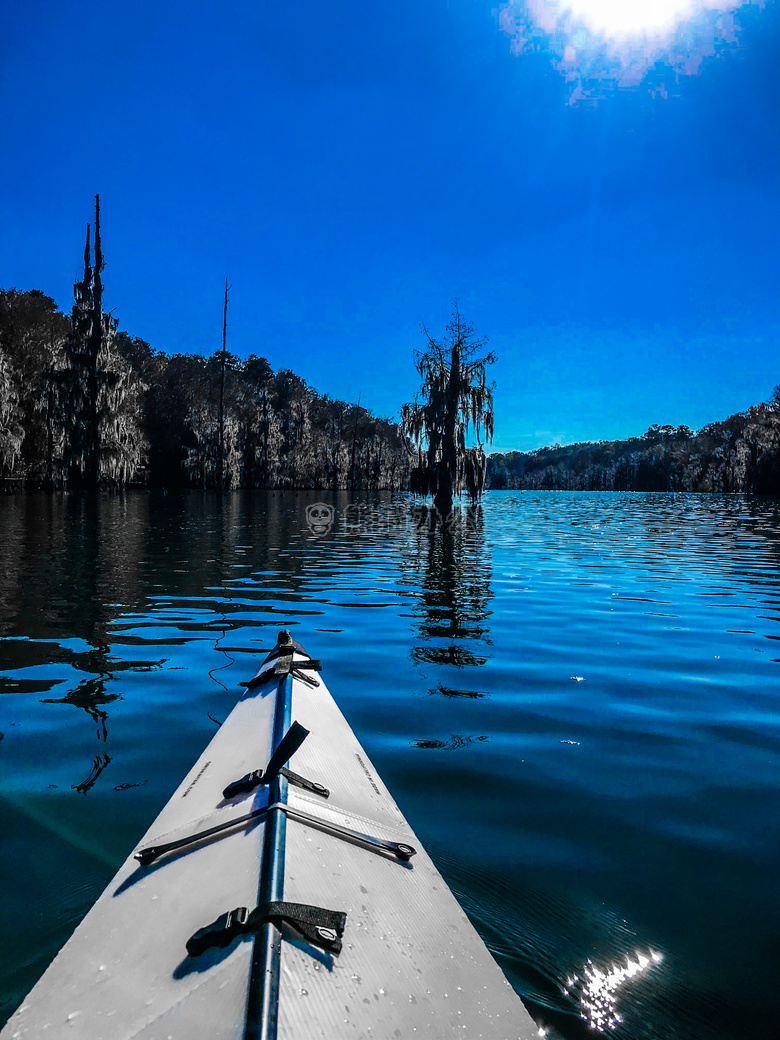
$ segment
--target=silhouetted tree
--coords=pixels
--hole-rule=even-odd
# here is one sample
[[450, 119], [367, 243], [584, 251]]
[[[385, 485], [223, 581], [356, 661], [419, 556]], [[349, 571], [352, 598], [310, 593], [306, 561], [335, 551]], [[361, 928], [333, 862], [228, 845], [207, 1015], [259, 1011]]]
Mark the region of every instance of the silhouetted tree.
[[75, 300], [72, 312], [70, 333], [65, 342], [65, 366], [60, 379], [60, 398], [65, 428], [65, 467], [68, 480], [76, 486], [94, 490], [101, 484], [124, 484], [133, 477], [141, 461], [144, 439], [138, 421], [138, 398], [141, 388], [130, 366], [113, 348], [117, 325], [116, 320], [103, 310], [102, 270], [104, 266], [99, 227], [99, 196], [96, 197], [94, 246], [95, 262], [92, 266], [89, 224], [87, 230], [84, 258], [84, 278], [74, 285]]
[[227, 363], [226, 338], [228, 299], [229, 285], [226, 277], [224, 295], [224, 308], [222, 350], [220, 356], [220, 375], [218, 421], [218, 453], [217, 476], [217, 489], [225, 491], [225, 418], [224, 411], [225, 379]]
[[[481, 436], [489, 443], [493, 434], [493, 385], [486, 381], [486, 367], [496, 361], [493, 352], [481, 353], [486, 341], [477, 338], [472, 324], [463, 321], [456, 305], [443, 342], [436, 341], [423, 326], [428, 345], [425, 350], [416, 353], [417, 369], [423, 381], [419, 399], [404, 407], [402, 415], [404, 429], [417, 447], [420, 462], [417, 473], [413, 473], [414, 491], [433, 494], [436, 507], [445, 515], [451, 511], [453, 498], [465, 489], [473, 503], [478, 501], [485, 487], [487, 467]], [[467, 448], [467, 438], [472, 428], [477, 440], [477, 446]]]

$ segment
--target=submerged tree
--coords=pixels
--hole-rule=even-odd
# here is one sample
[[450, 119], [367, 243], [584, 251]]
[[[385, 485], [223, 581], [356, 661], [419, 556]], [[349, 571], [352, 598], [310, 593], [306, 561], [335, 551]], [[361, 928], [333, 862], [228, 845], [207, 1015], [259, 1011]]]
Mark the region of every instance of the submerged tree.
[[65, 366], [60, 383], [61, 399], [65, 425], [65, 467], [68, 480], [77, 486], [92, 490], [105, 483], [123, 484], [132, 478], [141, 461], [144, 439], [140, 428], [137, 398], [140, 394], [141, 384], [131, 367], [113, 348], [118, 323], [110, 313], [104, 313], [102, 275], [104, 265], [99, 226], [99, 196], [96, 196], [94, 247], [95, 262], [92, 267], [90, 228], [88, 224], [84, 258], [84, 278], [74, 285], [75, 302], [73, 307], [70, 333], [65, 343]]
[[[481, 440], [491, 442], [493, 434], [493, 383], [487, 384], [486, 366], [495, 362], [494, 352], [483, 352], [486, 340], [477, 338], [473, 326], [463, 321], [456, 304], [443, 341], [436, 341], [423, 326], [428, 345], [426, 349], [415, 354], [418, 371], [423, 380], [419, 397], [402, 409], [403, 427], [417, 449], [418, 465], [410, 474], [411, 490], [420, 494], [433, 494], [436, 508], [445, 515], [451, 511], [453, 498], [466, 490], [472, 502], [478, 501], [486, 484], [487, 463]], [[467, 440], [471, 430], [476, 438], [477, 445], [467, 448]]]
[[229, 285], [226, 277], [224, 295], [224, 307], [222, 349], [220, 356], [220, 375], [218, 421], [218, 453], [217, 476], [217, 488], [221, 491], [225, 491], [225, 414], [224, 409], [225, 387], [225, 381], [227, 362], [226, 339], [228, 299]]

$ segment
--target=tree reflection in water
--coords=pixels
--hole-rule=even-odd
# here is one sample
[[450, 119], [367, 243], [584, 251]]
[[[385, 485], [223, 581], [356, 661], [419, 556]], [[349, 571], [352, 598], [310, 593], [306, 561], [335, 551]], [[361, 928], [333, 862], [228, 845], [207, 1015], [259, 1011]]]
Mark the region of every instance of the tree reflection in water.
[[106, 681], [111, 678], [110, 672], [83, 680], [76, 688], [61, 698], [43, 698], [41, 703], [60, 704], [70, 704], [82, 709], [97, 723], [97, 738], [107, 742], [107, 731], [106, 722], [109, 713], [103, 710], [100, 706], [119, 699], [120, 694], [106, 694], [105, 689]]
[[[41, 704], [70, 704], [84, 711], [95, 725], [97, 741], [108, 743], [108, 706], [122, 695], [107, 692], [108, 684], [119, 670], [147, 670], [161, 666], [159, 661], [121, 660], [112, 648], [117, 603], [127, 603], [139, 585], [139, 563], [143, 555], [148, 505], [145, 495], [129, 500], [124, 496], [29, 494], [6, 503], [7, 537], [0, 553], [4, 573], [0, 579], [0, 635], [13, 637], [6, 645], [10, 663], [19, 667], [58, 665], [57, 672], [38, 679], [26, 679], [20, 690], [30, 695], [46, 693], [62, 683], [72, 687], [62, 697], [41, 697]], [[72, 784], [74, 790], [87, 794], [111, 760], [110, 754], [89, 752], [93, 762], [85, 777]]]
[[80, 793], [85, 794], [89, 791], [111, 760], [108, 754], [104, 753], [95, 756], [93, 766], [86, 778], [77, 785], [72, 785], [72, 788]]
[[[445, 518], [434, 508], [418, 505], [414, 510], [416, 537], [412, 542], [413, 561], [422, 577], [415, 634], [422, 644], [413, 647], [411, 656], [419, 664], [443, 665], [461, 669], [483, 666], [491, 656], [482, 649], [491, 645], [487, 620], [491, 614], [488, 605], [493, 595], [490, 582], [492, 575], [490, 553], [486, 541], [482, 506], [455, 509]], [[429, 693], [453, 697], [484, 697], [480, 691], [456, 689], [438, 682]]]

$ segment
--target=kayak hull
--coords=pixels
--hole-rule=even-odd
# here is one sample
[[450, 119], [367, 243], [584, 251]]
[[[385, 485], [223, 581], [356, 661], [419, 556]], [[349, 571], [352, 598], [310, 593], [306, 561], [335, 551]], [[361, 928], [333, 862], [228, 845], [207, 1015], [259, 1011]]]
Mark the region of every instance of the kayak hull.
[[[202, 1038], [247, 1038], [247, 1011], [273, 972], [274, 1024], [263, 1023], [256, 1035], [291, 1040], [450, 1038], [457, 1036], [528, 1040], [540, 1032], [417, 839], [319, 675], [315, 685], [293, 674], [261, 683], [245, 693], [137, 847], [141, 849], [177, 840], [269, 806], [267, 786], [225, 800], [224, 787], [270, 761], [279, 701], [285, 692], [289, 716], [310, 731], [289, 765], [295, 772], [330, 789], [328, 799], [283, 781], [285, 805], [142, 865], [131, 855], [1, 1033], [1, 1040], [40, 1040], [47, 1037], [77, 1037], [81, 1040], [190, 1040]], [[234, 907], [255, 907], [268, 869], [268, 833], [272, 812], [284, 817], [282, 859], [283, 900], [347, 912], [342, 949], [336, 956], [270, 924], [279, 953], [276, 962], [263, 961], [253, 949], [262, 936], [245, 935], [193, 958], [187, 954], [187, 939]], [[408, 862], [358, 836], [414, 847], [416, 853]], [[274, 671], [278, 658], [267, 661], [259, 674]], [[308, 656], [298, 650], [291, 660], [305, 664]]]

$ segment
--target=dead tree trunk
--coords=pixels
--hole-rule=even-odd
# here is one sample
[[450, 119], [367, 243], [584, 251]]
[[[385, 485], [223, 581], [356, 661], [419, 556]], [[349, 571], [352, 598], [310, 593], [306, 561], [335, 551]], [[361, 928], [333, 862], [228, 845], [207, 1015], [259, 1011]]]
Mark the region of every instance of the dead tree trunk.
[[354, 413], [353, 431], [351, 457], [351, 487], [352, 491], [356, 491], [356, 469], [355, 471], [356, 455], [357, 427], [361, 396], [359, 393], [358, 402]]
[[437, 491], [434, 500], [435, 507], [446, 517], [451, 511], [455, 487], [454, 478], [458, 464], [456, 436], [456, 427], [458, 414], [460, 365], [460, 344], [457, 340], [453, 345], [452, 350], [448, 384], [446, 390], [446, 405], [441, 449], [442, 455]]
[[227, 277], [225, 283], [223, 329], [223, 342], [220, 369], [220, 380], [218, 422], [218, 438], [217, 488], [220, 492], [224, 491], [224, 402], [226, 355], [226, 337], [228, 294], [228, 282]]
[[99, 455], [100, 439], [98, 405], [98, 368], [103, 336], [102, 280], [101, 275], [104, 265], [100, 235], [100, 226], [99, 195], [96, 195], [94, 245], [95, 261], [93, 271], [93, 281], [91, 327], [88, 344], [88, 380], [86, 421], [87, 425], [87, 454], [84, 477], [85, 486], [91, 490], [97, 489], [99, 478]]

